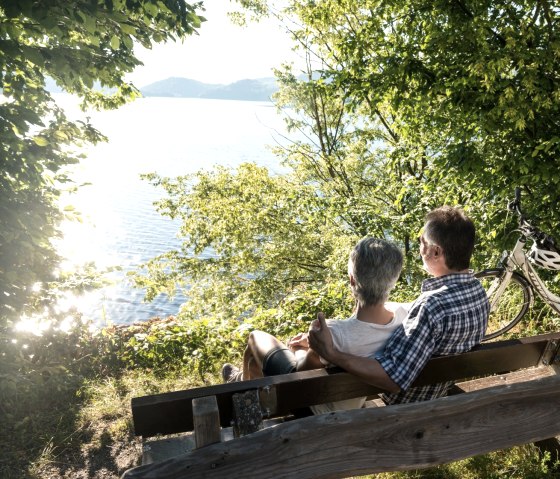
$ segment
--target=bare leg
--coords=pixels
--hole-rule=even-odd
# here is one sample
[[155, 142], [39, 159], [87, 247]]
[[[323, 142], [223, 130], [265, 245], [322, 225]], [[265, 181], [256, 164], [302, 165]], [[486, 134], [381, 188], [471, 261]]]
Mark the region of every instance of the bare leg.
[[273, 336], [265, 332], [256, 330], [250, 333], [248, 340], [248, 344], [244, 354], [243, 369], [243, 379], [245, 380], [263, 377], [262, 370], [263, 359], [270, 350], [279, 347], [286, 347], [283, 343]]
[[244, 353], [243, 364], [243, 375], [242, 379], [247, 380], [262, 377], [262, 368], [260, 368], [253, 357], [251, 347], [247, 346]]
[[244, 360], [243, 376], [243, 380], [253, 379], [263, 377], [262, 371], [262, 367], [259, 366], [253, 356], [252, 356], [250, 348], [247, 348], [246, 351], [247, 356]]

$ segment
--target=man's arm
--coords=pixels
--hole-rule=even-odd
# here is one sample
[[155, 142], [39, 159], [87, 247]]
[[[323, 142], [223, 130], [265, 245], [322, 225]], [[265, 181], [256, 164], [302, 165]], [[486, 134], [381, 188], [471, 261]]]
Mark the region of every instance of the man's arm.
[[319, 312], [318, 319], [312, 322], [309, 331], [309, 345], [317, 354], [331, 363], [336, 365], [342, 368], [346, 371], [359, 377], [369, 384], [371, 384], [392, 393], [400, 392], [400, 388], [387, 374], [377, 360], [342, 352], [335, 348], [333, 343], [331, 334], [326, 324], [324, 314]]

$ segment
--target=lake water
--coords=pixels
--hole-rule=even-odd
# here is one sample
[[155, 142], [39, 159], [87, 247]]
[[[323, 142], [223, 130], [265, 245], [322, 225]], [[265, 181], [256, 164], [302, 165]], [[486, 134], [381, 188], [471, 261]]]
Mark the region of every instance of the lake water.
[[[143, 303], [144, 291], [133, 288], [125, 274], [149, 259], [178, 246], [178, 223], [158, 215], [152, 203], [162, 197], [163, 192], [140, 179], [140, 174], [154, 171], [165, 176], [177, 176], [220, 165], [235, 167], [244, 162], [254, 162], [275, 171], [281, 171], [277, 158], [267, 148], [281, 140], [285, 132], [283, 122], [272, 103], [197, 99], [143, 98], [114, 111], [88, 113], [94, 126], [109, 138], [109, 142], [87, 149], [88, 158], [76, 168], [73, 177], [79, 182], [92, 183], [81, 188], [78, 193], [65, 198], [63, 202], [74, 205], [82, 213], [83, 222], [67, 222], [63, 225], [64, 237], [58, 247], [67, 259], [66, 267], [93, 261], [100, 268], [118, 266], [123, 270], [111, 274], [112, 285], [79, 297], [68, 296], [65, 307], [74, 306], [99, 325], [107, 321], [123, 324], [176, 314], [185, 297], [177, 296], [172, 302], [162, 295], [151, 303]], [[78, 115], [74, 99], [58, 94], [57, 101], [66, 108], [70, 116]]]

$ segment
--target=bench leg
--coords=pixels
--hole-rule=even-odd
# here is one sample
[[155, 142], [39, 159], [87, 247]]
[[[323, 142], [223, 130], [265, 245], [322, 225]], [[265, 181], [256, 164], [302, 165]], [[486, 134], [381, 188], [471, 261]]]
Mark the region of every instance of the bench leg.
[[149, 446], [143, 438], [142, 440], [142, 454], [141, 463], [142, 465], [146, 464], [150, 464], [154, 462], [151, 451], [151, 449], [150, 444]]

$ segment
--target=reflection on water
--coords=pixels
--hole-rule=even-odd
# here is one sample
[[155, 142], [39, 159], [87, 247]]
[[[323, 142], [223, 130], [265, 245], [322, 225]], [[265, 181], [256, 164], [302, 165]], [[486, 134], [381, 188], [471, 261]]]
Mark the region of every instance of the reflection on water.
[[[175, 314], [186, 298], [180, 294], [171, 302], [165, 297], [158, 297], [153, 303], [143, 303], [143, 291], [134, 289], [125, 275], [147, 259], [179, 246], [177, 235], [179, 224], [161, 216], [154, 210], [153, 203], [162, 196], [161, 192], [139, 178], [140, 174], [154, 171], [165, 176], [175, 176], [210, 168], [214, 165], [235, 166], [248, 160], [278, 170], [277, 161], [267, 148], [283, 130], [283, 122], [270, 103], [193, 99], [147, 98], [138, 100], [118, 110], [90, 113], [93, 125], [109, 138], [109, 142], [90, 148], [87, 152], [88, 158], [77, 167], [73, 176], [78, 183], [92, 183], [81, 188], [78, 193], [65, 197], [63, 203], [75, 206], [82, 214], [83, 222], [66, 222], [63, 226], [64, 238], [59, 244], [60, 251], [67, 259], [66, 266], [80, 265], [93, 261], [100, 268], [118, 266], [122, 269], [111, 274], [113, 285], [69, 301], [98, 323], [109, 321], [120, 324], [146, 320], [151, 317]], [[78, 115], [73, 98], [62, 95], [56, 98], [72, 115]]]

